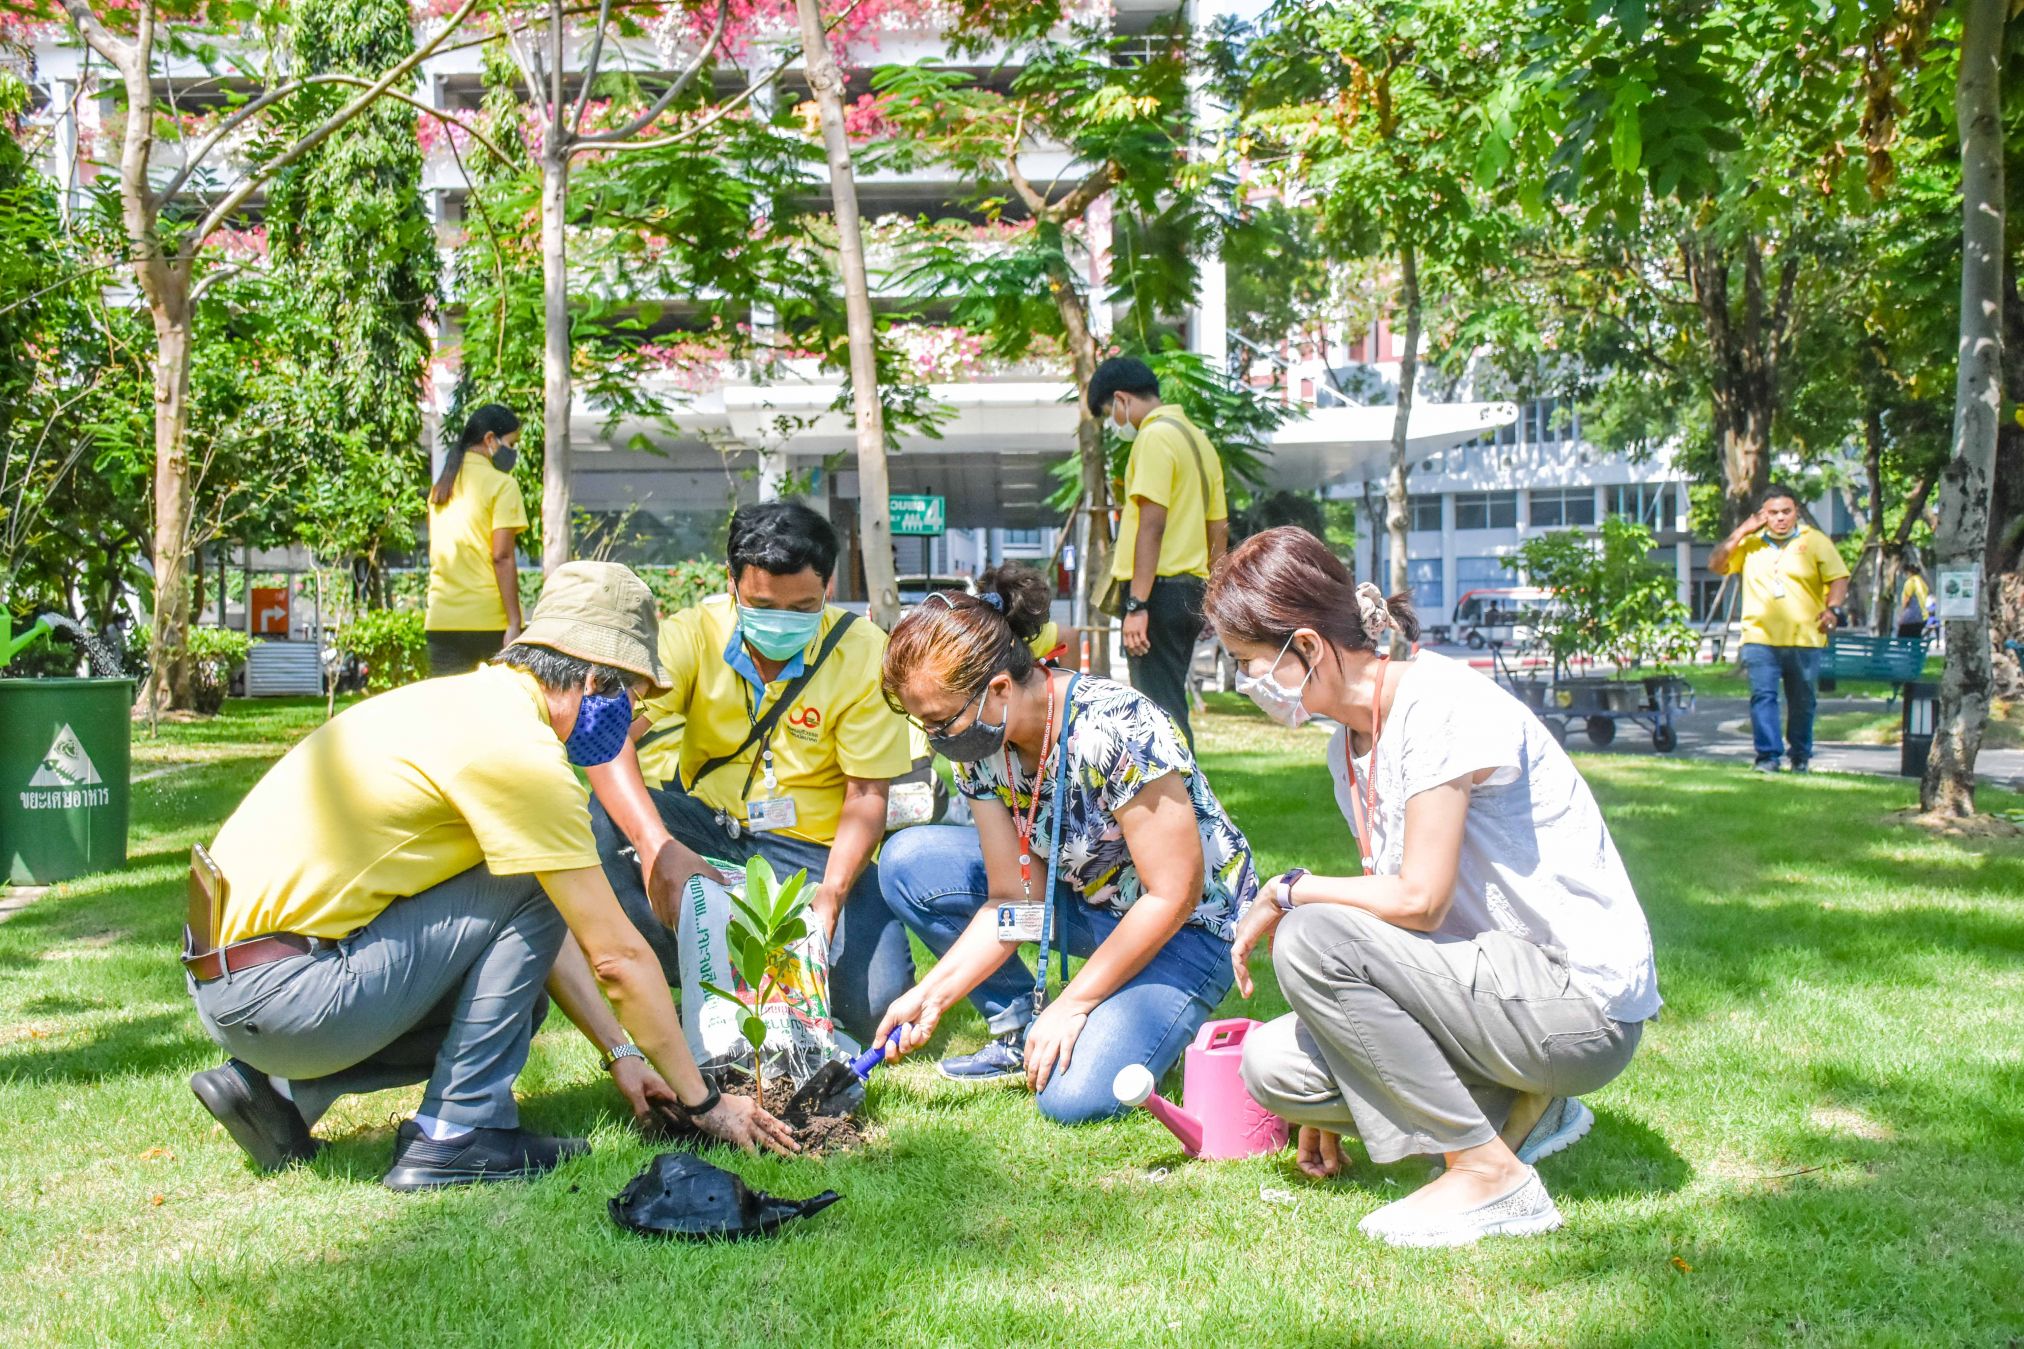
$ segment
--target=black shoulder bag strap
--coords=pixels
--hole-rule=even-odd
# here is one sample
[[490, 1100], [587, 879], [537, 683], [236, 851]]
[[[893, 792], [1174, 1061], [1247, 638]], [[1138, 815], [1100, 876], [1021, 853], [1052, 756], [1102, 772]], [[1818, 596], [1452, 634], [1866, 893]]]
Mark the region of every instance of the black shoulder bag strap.
[[[732, 762], [769, 737], [781, 716], [806, 687], [858, 617], [854, 612], [844, 611], [819, 647], [813, 660], [793, 682], [784, 689], [770, 709], [756, 719], [742, 743], [731, 753], [714, 757], [704, 762], [684, 787], [684, 791], [692, 793], [699, 782], [713, 772]], [[756, 772], [756, 757], [753, 766]]]

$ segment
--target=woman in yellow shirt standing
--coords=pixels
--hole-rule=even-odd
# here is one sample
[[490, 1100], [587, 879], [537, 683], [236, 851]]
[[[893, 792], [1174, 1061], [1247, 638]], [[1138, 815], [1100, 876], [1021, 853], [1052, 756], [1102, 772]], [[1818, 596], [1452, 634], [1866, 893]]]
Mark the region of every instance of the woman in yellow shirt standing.
[[431, 676], [467, 673], [516, 640], [522, 626], [516, 562], [517, 535], [529, 525], [520, 491], [511, 474], [521, 427], [519, 417], [501, 404], [485, 404], [472, 412], [455, 447], [449, 452], [429, 497], [430, 580], [425, 624]]

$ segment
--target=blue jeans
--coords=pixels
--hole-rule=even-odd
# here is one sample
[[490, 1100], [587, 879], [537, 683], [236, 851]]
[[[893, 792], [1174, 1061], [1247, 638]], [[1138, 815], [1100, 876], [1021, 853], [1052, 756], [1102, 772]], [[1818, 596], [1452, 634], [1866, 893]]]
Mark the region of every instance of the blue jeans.
[[[1192, 923], [1175, 934], [1134, 977], [1104, 1000], [1090, 1015], [1071, 1052], [1070, 1068], [1055, 1073], [1036, 1099], [1042, 1114], [1064, 1125], [1092, 1122], [1124, 1113], [1111, 1091], [1114, 1077], [1127, 1064], [1144, 1064], [1159, 1080], [1172, 1066], [1234, 982], [1229, 943]], [[938, 956], [945, 955], [979, 910], [990, 902], [980, 839], [973, 828], [922, 826], [902, 831], [887, 842], [881, 861], [883, 893], [893, 913]], [[1034, 974], [1023, 958], [1014, 953], [970, 995], [993, 1034], [1004, 1035], [1022, 1029], [1032, 1017]], [[1064, 883], [1056, 885], [1057, 913], [1069, 953], [1085, 959], [1115, 931], [1121, 918], [1112, 911], [1085, 905]]]
[[[915, 972], [905, 929], [888, 910], [882, 897], [878, 865], [869, 863], [845, 899], [830, 946], [830, 997], [836, 1024], [861, 1043], [869, 1043], [889, 1003], [913, 985]], [[672, 786], [648, 791], [673, 837], [706, 857], [741, 864], [762, 855], [783, 879], [805, 868], [812, 884], [820, 882], [829, 862], [829, 846], [773, 833], [742, 832], [735, 840], [712, 808]], [[637, 856], [595, 797], [591, 803], [593, 831], [606, 875], [623, 909], [653, 949], [671, 986], [681, 988], [680, 961], [676, 933], [657, 918], [649, 901]]]
[[[1788, 750], [1793, 764], [1804, 764], [1812, 758], [1817, 684], [1824, 648], [1779, 646], [1749, 643], [1741, 647], [1741, 662], [1749, 682], [1751, 719], [1756, 760], [1760, 763], [1775, 762]], [[1787, 700], [1784, 742], [1779, 735], [1778, 702], [1781, 683]]]

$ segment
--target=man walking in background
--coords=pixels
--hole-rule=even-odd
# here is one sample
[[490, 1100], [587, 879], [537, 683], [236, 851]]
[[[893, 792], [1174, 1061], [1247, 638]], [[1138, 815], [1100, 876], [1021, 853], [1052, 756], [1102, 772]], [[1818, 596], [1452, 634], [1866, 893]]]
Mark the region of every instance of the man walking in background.
[[1162, 403], [1156, 375], [1144, 361], [1129, 357], [1112, 357], [1099, 365], [1086, 392], [1088, 407], [1097, 418], [1107, 418], [1130, 445], [1123, 490], [1124, 508], [1111, 576], [1123, 588], [1123, 638], [1133, 685], [1171, 715], [1192, 749], [1189, 684], [1194, 648], [1203, 626], [1201, 605], [1209, 570], [1228, 545], [1228, 512], [1221, 458], [1179, 407]]
[[[1793, 772], [1807, 772], [1812, 754], [1817, 681], [1828, 636], [1840, 623], [1834, 610], [1847, 599], [1849, 570], [1828, 535], [1802, 522], [1793, 492], [1775, 485], [1762, 496], [1758, 510], [1712, 551], [1709, 568], [1718, 574], [1740, 574], [1743, 599], [1742, 665], [1749, 681], [1756, 771], [1775, 774], [1787, 754]], [[1785, 736], [1781, 742], [1778, 715], [1781, 685], [1786, 699]]]

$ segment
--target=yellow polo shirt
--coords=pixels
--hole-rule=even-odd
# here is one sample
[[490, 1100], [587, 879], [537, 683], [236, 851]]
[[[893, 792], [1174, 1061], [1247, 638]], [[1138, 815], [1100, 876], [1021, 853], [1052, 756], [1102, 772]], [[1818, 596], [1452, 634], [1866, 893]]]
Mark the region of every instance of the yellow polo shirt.
[[1782, 545], [1768, 542], [1761, 532], [1749, 536], [1730, 553], [1726, 571], [1742, 576], [1743, 612], [1742, 643], [1787, 647], [1825, 647], [1828, 638], [1818, 625], [1831, 583], [1850, 575], [1847, 567], [1828, 535], [1803, 523], [1796, 534]]
[[[1139, 497], [1168, 509], [1156, 571], [1160, 577], [1187, 574], [1206, 577], [1209, 571], [1208, 522], [1228, 519], [1228, 510], [1223, 470], [1219, 456], [1178, 407], [1163, 404], [1147, 414], [1131, 447], [1127, 462], [1122, 520], [1114, 557], [1113, 576], [1122, 581], [1131, 581], [1140, 514]], [[1203, 488], [1205, 479], [1208, 491], [1205, 502]]]
[[492, 559], [492, 534], [495, 529], [525, 530], [529, 522], [518, 485], [510, 474], [500, 472], [485, 454], [467, 452], [449, 500], [439, 505], [431, 497], [428, 510], [430, 575], [425, 627], [437, 631], [503, 631], [508, 622]]
[[[739, 820], [747, 819], [746, 782], [758, 753], [755, 747], [696, 783], [693, 776], [705, 761], [734, 751], [816, 651], [845, 611], [829, 606], [816, 640], [761, 691], [734, 664], [752, 668], [750, 655], [732, 641], [738, 614], [728, 595], [718, 595], [660, 622], [660, 657], [673, 686], [643, 705], [652, 725], [639, 750], [644, 778], [658, 787], [678, 777], [700, 801]], [[880, 690], [880, 669], [887, 637], [874, 624], [858, 619], [774, 729], [770, 741], [779, 790], [796, 801], [797, 825], [781, 833], [822, 844], [834, 842], [848, 778], [891, 779], [911, 768], [906, 721], [887, 706]], [[763, 791], [763, 769], [752, 777], [752, 792]]]
[[599, 866], [584, 792], [552, 727], [540, 686], [525, 672], [487, 665], [467, 674], [429, 680], [388, 691], [349, 708], [299, 743], [268, 771], [223, 825], [211, 850], [229, 889], [220, 922], [223, 943], [278, 932], [337, 939], [365, 926], [388, 906], [483, 863], [502, 876]]

